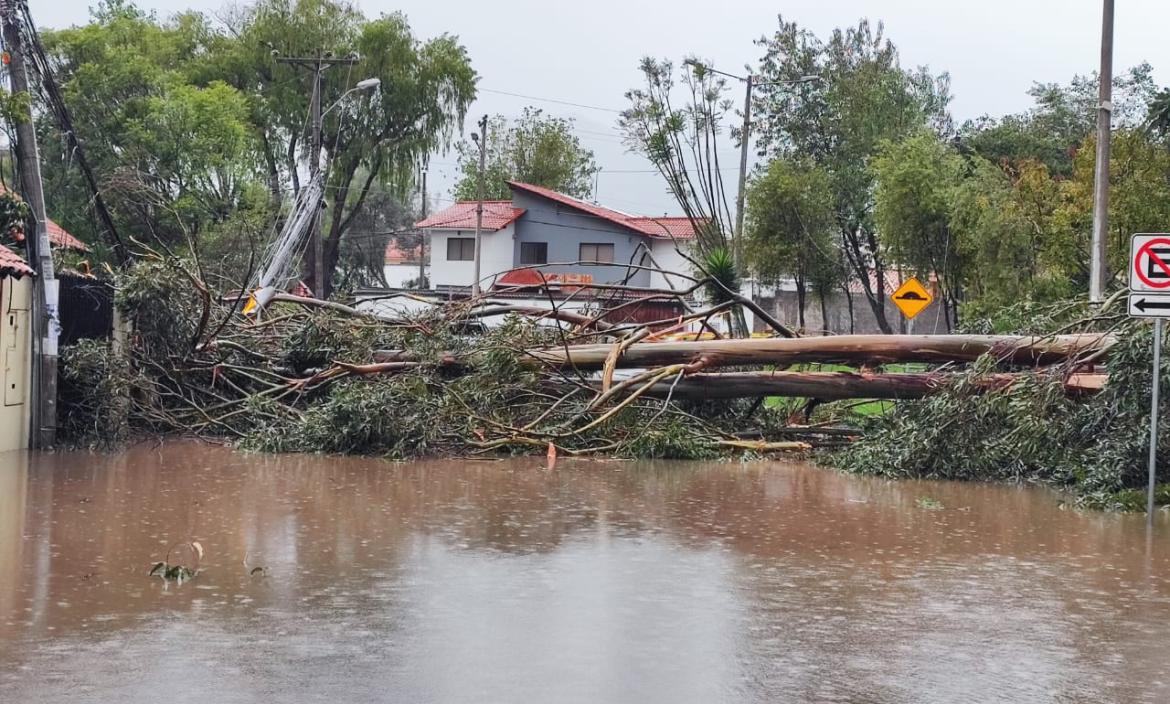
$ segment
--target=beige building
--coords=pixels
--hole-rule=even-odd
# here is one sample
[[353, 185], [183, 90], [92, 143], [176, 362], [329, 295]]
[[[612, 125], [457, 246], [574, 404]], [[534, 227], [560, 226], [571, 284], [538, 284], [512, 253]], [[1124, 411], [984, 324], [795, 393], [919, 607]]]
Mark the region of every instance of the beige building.
[[31, 406], [29, 393], [31, 381], [31, 349], [30, 308], [32, 300], [32, 281], [33, 271], [19, 255], [0, 244], [0, 361], [2, 368], [0, 379], [3, 384], [0, 407], [0, 452], [27, 448], [29, 438]]

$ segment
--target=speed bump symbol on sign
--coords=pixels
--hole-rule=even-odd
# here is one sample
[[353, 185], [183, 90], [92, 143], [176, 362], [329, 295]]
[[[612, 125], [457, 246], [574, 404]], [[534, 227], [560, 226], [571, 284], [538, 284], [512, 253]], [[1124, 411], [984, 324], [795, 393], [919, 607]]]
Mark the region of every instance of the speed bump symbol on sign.
[[892, 296], [892, 300], [907, 319], [913, 319], [933, 302], [933, 297], [927, 289], [915, 278], [910, 278], [902, 284]]

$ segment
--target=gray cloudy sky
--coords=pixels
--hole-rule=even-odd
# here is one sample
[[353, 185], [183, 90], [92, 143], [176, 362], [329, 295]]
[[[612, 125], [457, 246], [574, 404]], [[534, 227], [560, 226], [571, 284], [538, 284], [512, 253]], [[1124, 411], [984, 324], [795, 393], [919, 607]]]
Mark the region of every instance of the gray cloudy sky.
[[[468, 127], [483, 113], [515, 115], [528, 103], [544, 108], [548, 113], [576, 118], [582, 141], [592, 148], [602, 169], [597, 197], [601, 203], [623, 210], [653, 214], [676, 210], [649, 163], [626, 152], [615, 129], [616, 110], [623, 108], [623, 91], [638, 84], [637, 61], [646, 54], [679, 60], [692, 52], [731, 72], [761, 56], [753, 40], [774, 30], [779, 12], [822, 35], [865, 17], [885, 22], [887, 34], [899, 47], [904, 65], [924, 65], [951, 73], [956, 119], [1018, 111], [1031, 104], [1026, 91], [1033, 82], [1066, 82], [1073, 74], [1093, 72], [1098, 62], [1101, 0], [787, 0], [780, 2], [750, 0], [544, 0], [362, 0], [357, 4], [370, 16], [401, 10], [407, 15], [417, 36], [425, 38], [446, 32], [461, 37], [481, 78], [481, 94], [468, 116]], [[1170, 85], [1170, 53], [1163, 40], [1170, 21], [1170, 3], [1165, 0], [1120, 0], [1117, 11], [1115, 64], [1119, 69], [1145, 60], [1153, 64], [1157, 81]], [[34, 18], [42, 28], [85, 23], [92, 0], [58, 0], [52, 4], [32, 2]], [[212, 11], [225, 4], [220, 0], [138, 0], [163, 15], [188, 8]], [[454, 158], [449, 154], [435, 156], [431, 176], [442, 198], [448, 198]], [[541, 102], [488, 91], [501, 91], [607, 108], [600, 110]]]

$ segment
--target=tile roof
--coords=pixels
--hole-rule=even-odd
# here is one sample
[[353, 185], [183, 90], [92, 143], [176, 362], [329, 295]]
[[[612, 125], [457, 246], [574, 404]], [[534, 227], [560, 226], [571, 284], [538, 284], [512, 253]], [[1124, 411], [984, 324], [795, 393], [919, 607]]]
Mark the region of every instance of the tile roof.
[[7, 247], [0, 245], [0, 277], [11, 276], [18, 278], [27, 275], [33, 275], [34, 273], [24, 259]]
[[659, 218], [632, 215], [581, 200], [565, 194], [543, 187], [516, 181], [508, 181], [511, 188], [535, 194], [635, 231], [640, 234], [655, 238], [670, 239], [671, 237], [688, 238], [695, 236], [694, 229], [689, 219], [684, 217], [663, 217]]
[[[422, 229], [438, 229], [471, 230], [475, 229], [477, 201], [461, 201], [416, 223], [414, 227]], [[511, 201], [484, 201], [482, 229], [493, 232], [504, 228], [522, 215], [526, 210], [513, 207]]]
[[[50, 242], [54, 246], [84, 252], [89, 251], [89, 247], [84, 243], [71, 234], [51, 219], [47, 219], [46, 226]], [[19, 199], [20, 195], [0, 184], [0, 193], [10, 193]], [[18, 235], [16, 238], [18, 242], [23, 240], [23, 235]]]
[[89, 247], [80, 240], [71, 234], [55, 222], [49, 219], [46, 224], [49, 237], [51, 244], [58, 247], [84, 252], [89, 251]]
[[665, 239], [672, 238], [694, 238], [695, 230], [690, 218], [674, 216], [664, 217], [640, 217], [630, 218], [629, 222], [636, 223], [638, 227], [655, 231], [652, 236]]

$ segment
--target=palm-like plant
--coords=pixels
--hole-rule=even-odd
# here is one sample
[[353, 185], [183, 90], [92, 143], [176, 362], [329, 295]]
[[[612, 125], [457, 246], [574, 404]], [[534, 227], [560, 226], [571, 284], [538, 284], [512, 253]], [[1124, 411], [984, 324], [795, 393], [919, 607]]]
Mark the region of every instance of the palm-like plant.
[[[708, 279], [705, 288], [709, 305], [716, 306], [735, 301], [741, 285], [740, 277], [732, 254], [726, 247], [719, 247], [709, 251], [698, 264], [701, 277]], [[728, 313], [729, 331], [733, 337], [742, 338], [750, 336], [743, 310], [740, 305], [734, 305]]]
[[1148, 110], [1146, 125], [1147, 130], [1161, 137], [1170, 136], [1170, 89], [1165, 89], [1157, 94], [1151, 101]]

